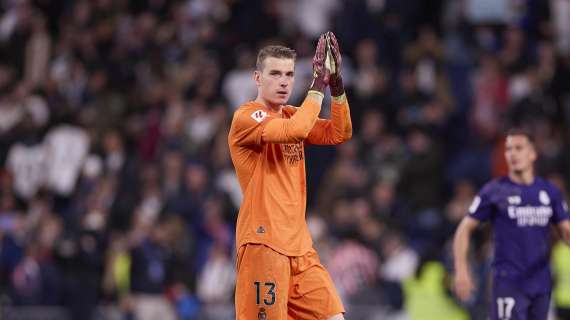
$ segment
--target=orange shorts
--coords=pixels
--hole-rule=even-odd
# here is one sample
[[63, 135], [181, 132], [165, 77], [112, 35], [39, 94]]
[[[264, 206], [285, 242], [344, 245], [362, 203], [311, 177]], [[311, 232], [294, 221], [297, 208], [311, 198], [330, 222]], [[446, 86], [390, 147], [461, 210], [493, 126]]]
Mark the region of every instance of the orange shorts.
[[283, 255], [264, 245], [258, 244], [246, 244], [239, 248], [237, 258], [237, 280], [235, 301], [236, 305], [236, 320], [253, 320], [320, 319], [326, 319], [333, 315], [344, 312], [344, 308], [331, 279], [325, 268], [321, 265], [319, 257], [316, 251], [312, 249], [303, 256], [291, 257]]

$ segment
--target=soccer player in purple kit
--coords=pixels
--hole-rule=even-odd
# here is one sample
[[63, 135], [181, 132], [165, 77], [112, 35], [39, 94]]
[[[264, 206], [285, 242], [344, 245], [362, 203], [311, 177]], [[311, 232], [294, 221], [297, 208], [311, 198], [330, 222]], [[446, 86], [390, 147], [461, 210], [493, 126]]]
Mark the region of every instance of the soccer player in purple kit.
[[453, 244], [455, 271], [454, 285], [457, 296], [463, 301], [467, 301], [471, 296], [474, 286], [467, 263], [467, 254], [472, 233], [480, 223], [489, 221], [493, 226], [494, 237], [493, 282], [491, 320], [547, 320], [552, 284], [549, 262], [550, 254], [550, 225], [555, 225], [565, 243], [570, 245], [570, 218], [567, 205], [559, 189], [545, 179], [535, 176], [534, 171], [534, 164], [537, 154], [530, 134], [523, 130], [513, 129], [507, 134], [505, 156], [509, 170], [509, 175], [491, 181], [482, 188], [469, 208], [469, 213], [462, 221], [456, 231]]

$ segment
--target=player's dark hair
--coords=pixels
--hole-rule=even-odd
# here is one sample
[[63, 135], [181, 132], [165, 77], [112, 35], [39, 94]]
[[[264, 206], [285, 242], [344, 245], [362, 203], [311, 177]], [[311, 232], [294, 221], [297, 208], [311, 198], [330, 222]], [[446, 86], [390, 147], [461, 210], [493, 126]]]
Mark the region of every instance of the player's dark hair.
[[289, 59], [296, 60], [296, 50], [284, 46], [278, 45], [270, 45], [262, 48], [259, 52], [257, 57], [256, 66], [257, 70], [261, 71], [263, 67], [263, 63], [268, 57], [272, 57], [282, 59]]
[[507, 136], [525, 136], [532, 146], [533, 145], [535, 144], [534, 139], [532, 135], [528, 129], [522, 128], [517, 127], [515, 128], [508, 129]]

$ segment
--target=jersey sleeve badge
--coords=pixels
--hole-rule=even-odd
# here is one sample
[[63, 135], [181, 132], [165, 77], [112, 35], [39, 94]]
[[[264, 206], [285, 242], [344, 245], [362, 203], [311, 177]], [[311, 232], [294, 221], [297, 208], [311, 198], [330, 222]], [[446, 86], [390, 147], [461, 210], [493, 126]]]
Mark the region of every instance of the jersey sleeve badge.
[[267, 112], [266, 112], [262, 110], [255, 110], [251, 115], [251, 116], [256, 122], [261, 123], [267, 116]]
[[469, 211], [470, 214], [474, 214], [477, 210], [481, 202], [481, 200], [480, 196], [476, 196], [473, 200], [473, 201], [469, 207], [468, 211]]

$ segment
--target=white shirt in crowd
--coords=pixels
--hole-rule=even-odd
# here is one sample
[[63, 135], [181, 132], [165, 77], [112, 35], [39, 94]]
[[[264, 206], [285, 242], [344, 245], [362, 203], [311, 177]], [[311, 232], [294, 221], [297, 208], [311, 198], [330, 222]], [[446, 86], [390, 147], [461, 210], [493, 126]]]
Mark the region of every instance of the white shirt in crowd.
[[44, 140], [44, 144], [46, 151], [47, 184], [50, 189], [61, 195], [69, 195], [74, 189], [78, 177], [89, 149], [89, 138], [86, 132], [82, 129], [69, 125], [60, 125], [49, 132]]
[[19, 144], [12, 145], [8, 155], [7, 165], [14, 178], [14, 188], [18, 195], [26, 199], [33, 197], [40, 187], [45, 186], [60, 195], [67, 196], [73, 191], [87, 155], [89, 148], [89, 138], [84, 130], [70, 125], [60, 125], [49, 132], [41, 144], [30, 146]]
[[7, 168], [12, 173], [14, 180], [14, 189], [17, 195], [25, 199], [29, 199], [34, 196], [40, 187], [44, 184], [45, 178], [45, 172], [46, 164], [45, 160], [46, 153], [43, 144], [40, 144], [28, 146], [20, 143], [14, 145], [10, 148], [7, 160]]
[[225, 302], [231, 302], [235, 284], [235, 274], [234, 265], [231, 259], [227, 257], [221, 252], [216, 252], [209, 258], [197, 280], [197, 293], [201, 301], [208, 303]]

